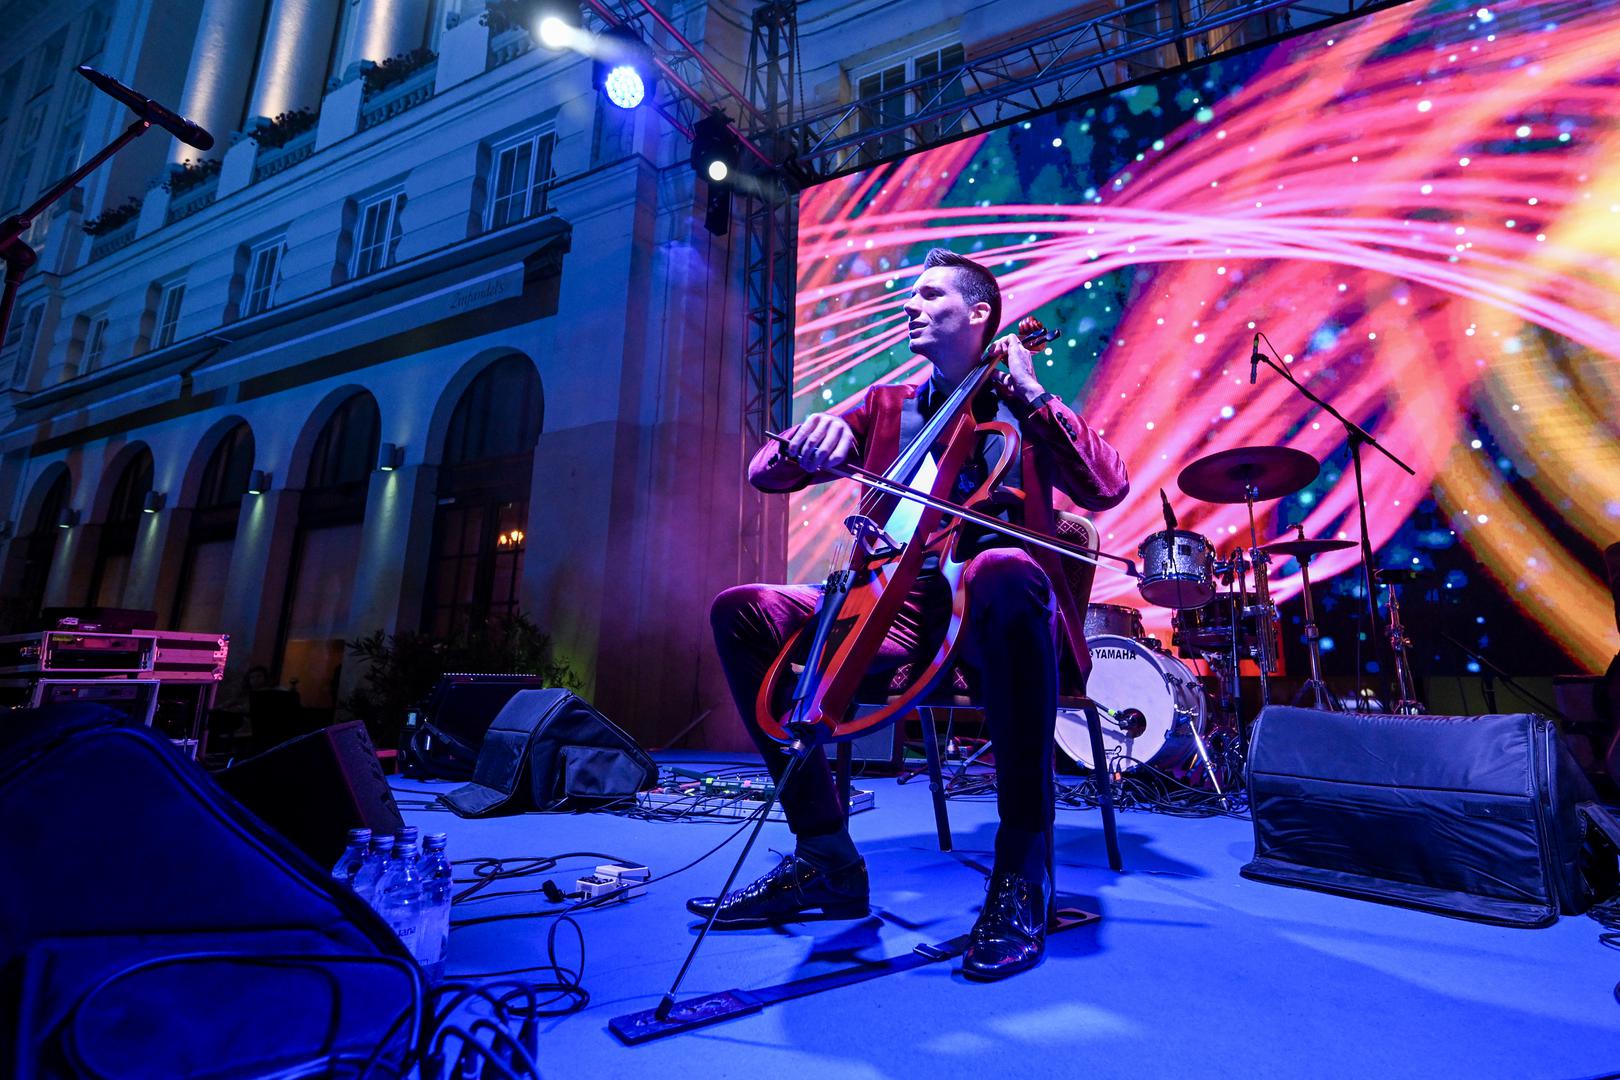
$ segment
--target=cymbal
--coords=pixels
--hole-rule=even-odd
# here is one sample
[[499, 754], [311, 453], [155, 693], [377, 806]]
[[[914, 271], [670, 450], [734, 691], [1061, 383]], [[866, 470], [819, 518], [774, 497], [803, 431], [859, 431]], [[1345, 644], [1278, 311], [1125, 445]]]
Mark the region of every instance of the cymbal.
[[1357, 541], [1333, 539], [1316, 540], [1312, 539], [1298, 539], [1277, 542], [1261, 547], [1265, 552], [1298, 558], [1308, 558], [1317, 554], [1350, 548], [1357, 546]]
[[1176, 482], [1184, 494], [1201, 501], [1216, 503], [1244, 503], [1251, 487], [1256, 501], [1277, 499], [1300, 490], [1316, 478], [1320, 470], [1318, 461], [1309, 454], [1285, 446], [1256, 446], [1235, 448], [1211, 454], [1197, 460], [1182, 470]]

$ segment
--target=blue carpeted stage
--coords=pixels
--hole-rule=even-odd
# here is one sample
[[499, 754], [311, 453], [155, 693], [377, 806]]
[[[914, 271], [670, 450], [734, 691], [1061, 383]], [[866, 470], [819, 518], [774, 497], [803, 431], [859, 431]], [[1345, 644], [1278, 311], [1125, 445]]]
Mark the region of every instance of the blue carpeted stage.
[[[1620, 954], [1602, 945], [1595, 921], [1571, 916], [1544, 930], [1507, 929], [1243, 880], [1237, 872], [1253, 851], [1247, 821], [1126, 811], [1120, 820], [1126, 871], [1107, 869], [1097, 812], [1059, 809], [1059, 889], [1068, 903], [1101, 913], [1102, 922], [1053, 936], [1042, 967], [993, 986], [967, 982], [946, 962], [779, 1004], [757, 1014], [637, 1047], [623, 1047], [607, 1029], [610, 1018], [655, 1006], [690, 946], [696, 923], [682, 908], [687, 896], [717, 890], [738, 848], [736, 844], [628, 904], [584, 912], [586, 1010], [548, 1023], [539, 1062], [550, 1079], [617, 1077], [991, 1077], [1450, 1077], [1558, 1080], [1620, 1075]], [[966, 932], [980, 901], [995, 821], [989, 802], [952, 802], [957, 851], [938, 852], [926, 784], [871, 778], [857, 783], [875, 793], [876, 808], [851, 820], [871, 869], [877, 917], [711, 936], [680, 994], [683, 1000], [727, 989], [758, 989], [907, 951]], [[648, 822], [615, 815], [526, 815], [473, 822], [427, 808], [422, 796], [454, 785], [395, 780], [408, 823], [449, 834], [452, 858], [547, 856], [587, 850], [647, 864], [656, 876], [685, 865], [737, 829], [737, 821]], [[503, 971], [546, 963], [548, 919], [485, 922], [453, 931], [449, 974]], [[550, 908], [531, 877], [499, 886], [533, 893], [457, 904], [454, 918]], [[567, 890], [600, 859], [572, 859], [549, 876]], [[769, 824], [760, 847], [792, 848], [785, 825]], [[757, 848], [744, 875], [759, 874], [775, 856]], [[573, 941], [564, 929], [560, 959], [575, 961]], [[662, 754], [660, 764], [700, 759]]]

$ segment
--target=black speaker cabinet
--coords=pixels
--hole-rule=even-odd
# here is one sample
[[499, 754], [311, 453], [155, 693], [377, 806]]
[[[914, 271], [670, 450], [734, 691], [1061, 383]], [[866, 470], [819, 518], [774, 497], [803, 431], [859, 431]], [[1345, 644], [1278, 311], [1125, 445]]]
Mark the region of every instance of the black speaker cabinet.
[[1592, 900], [1582, 872], [1581, 802], [1592, 794], [1550, 720], [1536, 715], [1422, 716], [1344, 713], [1274, 706], [1263, 710], [1251, 734], [1248, 774], [1256, 853], [1241, 873], [1256, 880], [1311, 888], [1503, 925], [1540, 926], [1585, 909]]
[[331, 866], [344, 851], [347, 829], [366, 826], [376, 832], [396, 833], [404, 823], [366, 730], [359, 721], [324, 728], [293, 739], [229, 768], [218, 776], [219, 785], [322, 866]]

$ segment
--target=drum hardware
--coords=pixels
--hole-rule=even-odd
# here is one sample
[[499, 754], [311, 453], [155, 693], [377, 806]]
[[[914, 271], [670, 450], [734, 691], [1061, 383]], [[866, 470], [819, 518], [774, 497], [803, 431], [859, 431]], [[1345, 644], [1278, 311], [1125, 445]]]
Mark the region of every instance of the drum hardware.
[[[1177, 484], [1184, 493], [1202, 501], [1225, 504], [1245, 503], [1249, 522], [1250, 545], [1246, 563], [1254, 569], [1257, 616], [1263, 621], [1256, 634], [1255, 657], [1259, 673], [1261, 708], [1270, 704], [1269, 677], [1277, 672], [1277, 618], [1269, 593], [1269, 554], [1259, 546], [1254, 506], [1257, 501], [1270, 501], [1297, 492], [1312, 482], [1320, 472], [1320, 463], [1311, 455], [1289, 447], [1271, 445], [1234, 448], [1210, 454], [1191, 463], [1178, 474]], [[1242, 651], [1241, 614], [1248, 610], [1245, 553], [1240, 547], [1229, 562], [1237, 588], [1227, 673], [1216, 672], [1222, 683], [1223, 707], [1229, 707], [1241, 738], [1244, 732], [1237, 683]]]
[[1310, 540], [1305, 537], [1303, 523], [1292, 526], [1298, 533], [1297, 539], [1274, 542], [1262, 550], [1294, 558], [1299, 562], [1302, 576], [1306, 642], [1310, 667], [1310, 676], [1293, 699], [1295, 705], [1300, 705], [1308, 694], [1314, 696], [1315, 708], [1333, 711], [1339, 710], [1339, 699], [1332, 694], [1325, 681], [1322, 673], [1319, 641], [1320, 633], [1316, 622], [1309, 569], [1310, 559], [1317, 554], [1356, 546], [1355, 542], [1347, 540]]
[[1386, 587], [1389, 617], [1386, 633], [1394, 658], [1396, 684], [1400, 695], [1392, 710], [1397, 714], [1418, 715], [1427, 712], [1424, 704], [1418, 699], [1408, 654], [1413, 643], [1406, 635], [1400, 616], [1396, 585], [1413, 583], [1424, 580], [1429, 576], [1421, 571], [1406, 569], [1382, 569], [1375, 572], [1375, 579]]
[[1088, 604], [1083, 625], [1083, 632], [1088, 639], [1094, 636], [1103, 635], [1130, 637], [1140, 641], [1147, 638], [1140, 611], [1134, 608], [1122, 605], [1098, 604]]

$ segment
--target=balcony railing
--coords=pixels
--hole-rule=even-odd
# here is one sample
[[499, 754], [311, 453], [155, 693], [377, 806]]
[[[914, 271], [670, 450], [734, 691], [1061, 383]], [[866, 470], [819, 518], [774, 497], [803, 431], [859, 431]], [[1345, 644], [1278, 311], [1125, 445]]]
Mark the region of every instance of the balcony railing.
[[92, 238], [89, 258], [93, 261], [115, 253], [134, 241], [138, 224], [138, 218], [133, 217], [115, 228]]
[[433, 95], [438, 61], [430, 60], [404, 78], [366, 98], [362, 106], [358, 128], [363, 132], [426, 101]]
[[314, 153], [317, 130], [313, 127], [293, 137], [279, 147], [260, 147], [256, 154], [251, 183], [256, 183], [273, 176], [308, 158]]
[[509, 62], [534, 49], [534, 39], [524, 27], [514, 26], [491, 35], [489, 43], [489, 70]]
[[183, 191], [172, 195], [165, 220], [165, 224], [172, 224], [205, 209], [216, 200], [219, 181], [218, 171]]

